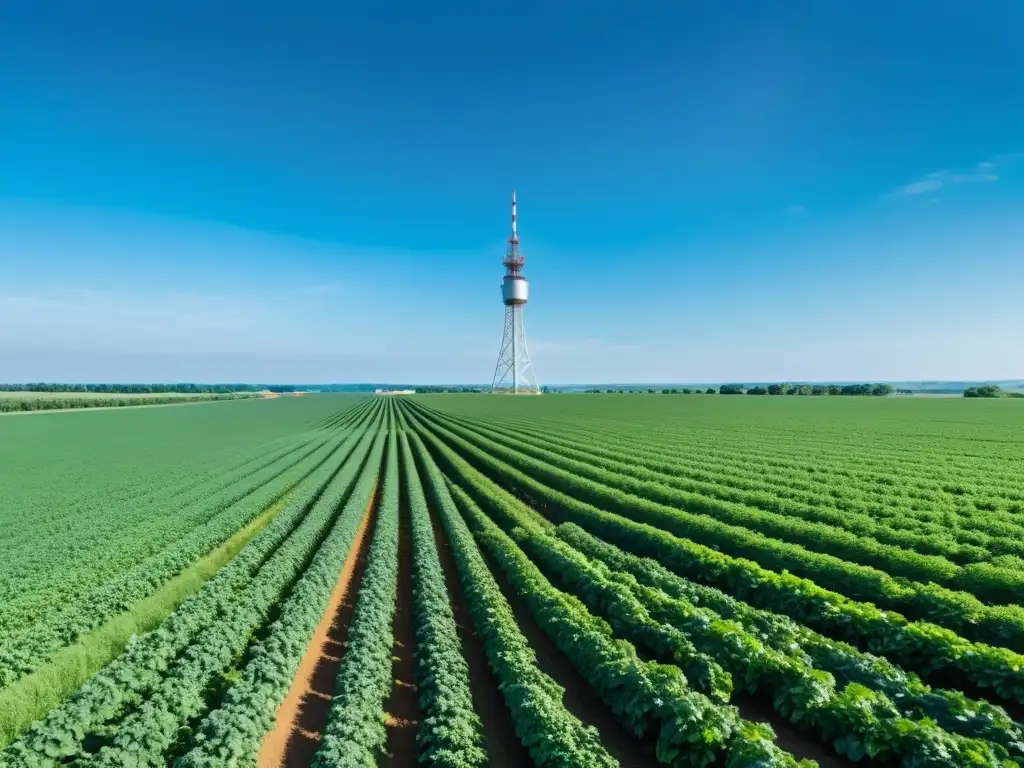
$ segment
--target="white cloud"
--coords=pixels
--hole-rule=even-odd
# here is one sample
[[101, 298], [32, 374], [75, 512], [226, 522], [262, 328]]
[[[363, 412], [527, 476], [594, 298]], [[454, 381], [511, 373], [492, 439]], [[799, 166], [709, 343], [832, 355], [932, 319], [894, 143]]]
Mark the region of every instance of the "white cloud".
[[922, 194], [940, 189], [943, 185], [943, 180], [936, 178], [928, 178], [922, 180], [904, 185], [896, 189], [892, 194], [903, 196], [913, 196]]
[[[959, 183], [986, 182], [995, 182], [1000, 179], [996, 171], [999, 162], [1007, 162], [1015, 156], [1005, 155], [993, 159], [979, 162], [970, 170], [954, 172], [940, 171], [928, 174], [920, 179], [898, 187], [887, 194], [886, 197], [901, 197], [916, 196], [936, 191], [944, 187]], [[1024, 153], [1018, 153], [1023, 157]]]

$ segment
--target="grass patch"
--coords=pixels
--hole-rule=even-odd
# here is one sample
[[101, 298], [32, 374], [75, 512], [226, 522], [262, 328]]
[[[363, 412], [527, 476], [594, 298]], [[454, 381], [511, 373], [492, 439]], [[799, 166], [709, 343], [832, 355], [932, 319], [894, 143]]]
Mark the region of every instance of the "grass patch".
[[0, 748], [7, 746], [29, 725], [42, 717], [78, 689], [96, 672], [122, 652], [132, 635], [141, 635], [154, 629], [190, 595], [195, 592], [235, 555], [283, 509], [290, 494], [286, 494], [240, 530], [148, 596], [136, 602], [127, 610], [80, 637], [73, 643], [57, 651], [45, 665], [0, 691]]

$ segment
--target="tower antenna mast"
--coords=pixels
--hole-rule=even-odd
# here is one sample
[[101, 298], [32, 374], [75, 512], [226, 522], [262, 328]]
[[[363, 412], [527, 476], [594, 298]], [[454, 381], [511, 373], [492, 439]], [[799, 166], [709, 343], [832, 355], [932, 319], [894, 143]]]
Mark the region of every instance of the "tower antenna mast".
[[528, 354], [523, 315], [524, 308], [528, 299], [529, 285], [522, 272], [525, 261], [519, 249], [519, 239], [517, 231], [517, 212], [516, 195], [513, 189], [511, 204], [511, 231], [502, 263], [506, 271], [501, 285], [502, 299], [505, 309], [504, 332], [492, 384], [491, 391], [516, 394], [540, 394], [537, 378]]

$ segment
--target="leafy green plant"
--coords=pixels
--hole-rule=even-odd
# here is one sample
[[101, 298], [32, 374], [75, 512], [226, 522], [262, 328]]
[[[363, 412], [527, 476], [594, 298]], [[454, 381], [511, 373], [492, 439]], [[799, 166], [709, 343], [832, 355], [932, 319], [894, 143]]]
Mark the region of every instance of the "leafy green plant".
[[483, 746], [482, 724], [474, 709], [469, 683], [469, 668], [464, 658], [432, 529], [427, 502], [406, 434], [403, 429], [399, 434], [401, 449], [403, 484], [409, 512], [413, 566], [413, 613], [416, 637], [416, 676], [420, 706], [424, 716], [416, 737], [421, 749], [419, 763], [438, 768], [470, 768], [487, 765], [487, 754]]

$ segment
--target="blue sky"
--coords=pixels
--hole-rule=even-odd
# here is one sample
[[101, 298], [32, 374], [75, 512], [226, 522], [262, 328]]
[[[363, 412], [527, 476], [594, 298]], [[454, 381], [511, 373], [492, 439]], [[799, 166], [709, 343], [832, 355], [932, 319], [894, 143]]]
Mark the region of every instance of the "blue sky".
[[518, 188], [520, 230], [532, 291], [525, 321], [541, 383], [1024, 377], [1024, 46], [1024, 6], [1018, 2], [733, 2], [377, 3], [11, 0], [0, 9], [0, 319], [0, 380], [490, 381], [501, 332], [500, 276], [510, 187]]

